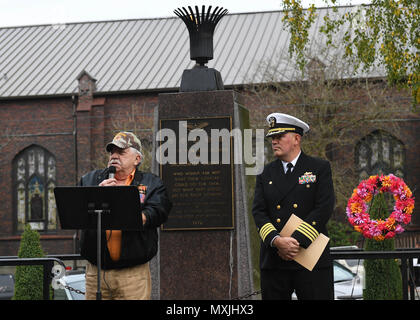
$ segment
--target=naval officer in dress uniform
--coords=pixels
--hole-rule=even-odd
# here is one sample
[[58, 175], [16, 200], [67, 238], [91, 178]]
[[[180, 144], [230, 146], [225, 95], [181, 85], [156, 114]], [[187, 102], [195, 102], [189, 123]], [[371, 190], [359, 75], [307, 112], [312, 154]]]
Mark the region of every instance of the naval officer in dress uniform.
[[[309, 271], [293, 260], [300, 247], [306, 248], [322, 233], [328, 236], [326, 225], [333, 211], [335, 200], [330, 163], [328, 161], [306, 155], [301, 149], [301, 140], [304, 134], [310, 130], [308, 124], [290, 115], [279, 113], [273, 113], [267, 116], [269, 127], [267, 136], [272, 139], [272, 150], [277, 159], [266, 165], [263, 172], [257, 176], [252, 212], [261, 240], [260, 262], [262, 299], [275, 299], [290, 300], [294, 290], [299, 299], [305, 300], [320, 299], [333, 299], [333, 276], [332, 261], [329, 255], [329, 246], [327, 246], [313, 270]], [[279, 234], [292, 213], [304, 220], [290, 237], [281, 237]]]

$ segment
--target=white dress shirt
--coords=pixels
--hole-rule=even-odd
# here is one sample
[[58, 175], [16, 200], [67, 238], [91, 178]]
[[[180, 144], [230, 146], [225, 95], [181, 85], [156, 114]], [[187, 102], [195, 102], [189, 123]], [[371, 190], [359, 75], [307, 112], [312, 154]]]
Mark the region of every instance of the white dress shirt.
[[[299, 153], [290, 163], [292, 163], [293, 167], [292, 166], [291, 171], [293, 171], [299, 157], [301, 153], [301, 150]], [[289, 162], [286, 162], [282, 160], [282, 164], [284, 169], [284, 173], [286, 173], [288, 168], [287, 166]], [[280, 236], [278, 235], [274, 237], [271, 242], [270, 244], [273, 248], [273, 243], [276, 238]]]
[[[293, 167], [292, 166], [291, 171], [293, 171], [299, 157], [301, 153], [301, 151], [300, 151], [296, 158], [293, 159], [290, 163], [292, 163]], [[289, 162], [286, 162], [282, 160], [283, 168], [284, 168], [284, 172], [286, 173], [288, 168], [287, 165]]]

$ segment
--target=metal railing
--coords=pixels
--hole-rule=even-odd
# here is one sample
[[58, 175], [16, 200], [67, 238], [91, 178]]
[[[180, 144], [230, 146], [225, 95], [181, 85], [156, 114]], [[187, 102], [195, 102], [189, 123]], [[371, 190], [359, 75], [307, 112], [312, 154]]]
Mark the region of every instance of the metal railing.
[[0, 266], [12, 266], [35, 265], [43, 265], [43, 300], [50, 300], [50, 285], [52, 277], [51, 273], [54, 263], [58, 263], [65, 268], [65, 264], [59, 259], [55, 257], [37, 258], [29, 258], [7, 257], [0, 257]]
[[399, 259], [401, 262], [401, 270], [403, 294], [403, 300], [408, 300], [409, 298], [408, 292], [410, 292], [410, 299], [415, 301], [415, 284], [414, 273], [413, 258], [420, 258], [420, 249], [412, 249], [408, 248], [406, 249], [397, 249], [394, 251], [364, 251], [363, 249], [341, 250], [331, 250], [330, 252], [332, 259], [336, 260], [343, 259], [390, 259]]
[[[399, 259], [401, 262], [401, 269], [403, 293], [403, 299], [406, 300], [410, 299], [415, 300], [414, 270], [413, 263], [413, 258], [420, 258], [420, 249], [397, 249], [394, 251], [365, 251], [362, 249], [338, 249], [329, 251], [333, 260], [346, 259]], [[56, 262], [65, 268], [64, 260], [85, 260], [78, 254], [63, 254], [61, 255], [49, 255], [45, 258], [32, 258], [0, 257], [0, 266], [38, 265], [43, 265], [44, 282], [43, 283], [43, 298], [47, 300], [49, 299], [49, 288], [52, 277], [51, 270]], [[410, 291], [410, 298], [408, 294]]]

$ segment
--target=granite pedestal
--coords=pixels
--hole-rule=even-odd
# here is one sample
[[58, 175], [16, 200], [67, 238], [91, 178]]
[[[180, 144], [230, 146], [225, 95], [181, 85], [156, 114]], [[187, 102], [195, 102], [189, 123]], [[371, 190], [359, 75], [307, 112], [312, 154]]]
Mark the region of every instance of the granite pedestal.
[[[253, 288], [249, 230], [244, 165], [234, 164], [232, 160], [228, 165], [231, 170], [231, 179], [221, 180], [221, 176], [214, 178], [224, 182], [219, 189], [201, 189], [203, 198], [209, 195], [209, 190], [217, 191], [231, 190], [231, 204], [227, 210], [218, 209], [216, 200], [210, 220], [197, 219], [198, 225], [189, 224], [188, 217], [202, 214], [205, 210], [196, 206], [188, 209], [188, 215], [179, 218], [179, 201], [185, 205], [188, 195], [183, 194], [181, 200], [173, 181], [166, 181], [168, 174], [162, 176], [174, 203], [175, 211], [160, 231], [159, 254], [151, 263], [153, 287], [152, 292], [152, 299], [233, 299], [252, 292]], [[187, 92], [164, 94], [159, 94], [159, 105], [155, 113], [155, 133], [166, 123], [189, 119], [194, 122], [194, 118], [211, 126], [214, 119], [230, 119], [230, 129], [239, 128], [243, 130], [249, 126], [248, 111], [241, 104], [240, 94], [230, 90], [215, 91]], [[199, 173], [197, 181], [206, 181], [199, 176], [209, 171], [207, 165], [195, 164], [194, 169]], [[155, 173], [161, 175], [166, 172], [173, 172], [166, 168], [155, 161], [153, 167]], [[231, 210], [231, 222], [227, 219], [217, 220], [217, 210], [226, 215]], [[197, 204], [197, 198], [191, 197], [191, 204]], [[154, 153], [159, 146], [159, 142], [155, 142]], [[184, 180], [186, 186], [193, 187], [189, 182]], [[191, 196], [198, 195], [192, 190]]]

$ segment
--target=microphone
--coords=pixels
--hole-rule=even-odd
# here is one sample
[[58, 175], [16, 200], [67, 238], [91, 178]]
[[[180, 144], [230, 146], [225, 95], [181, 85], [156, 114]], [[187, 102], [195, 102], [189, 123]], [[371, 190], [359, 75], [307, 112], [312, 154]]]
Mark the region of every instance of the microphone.
[[116, 169], [114, 166], [110, 166], [108, 171], [109, 173], [108, 177], [109, 179], [113, 179], [115, 175]]

